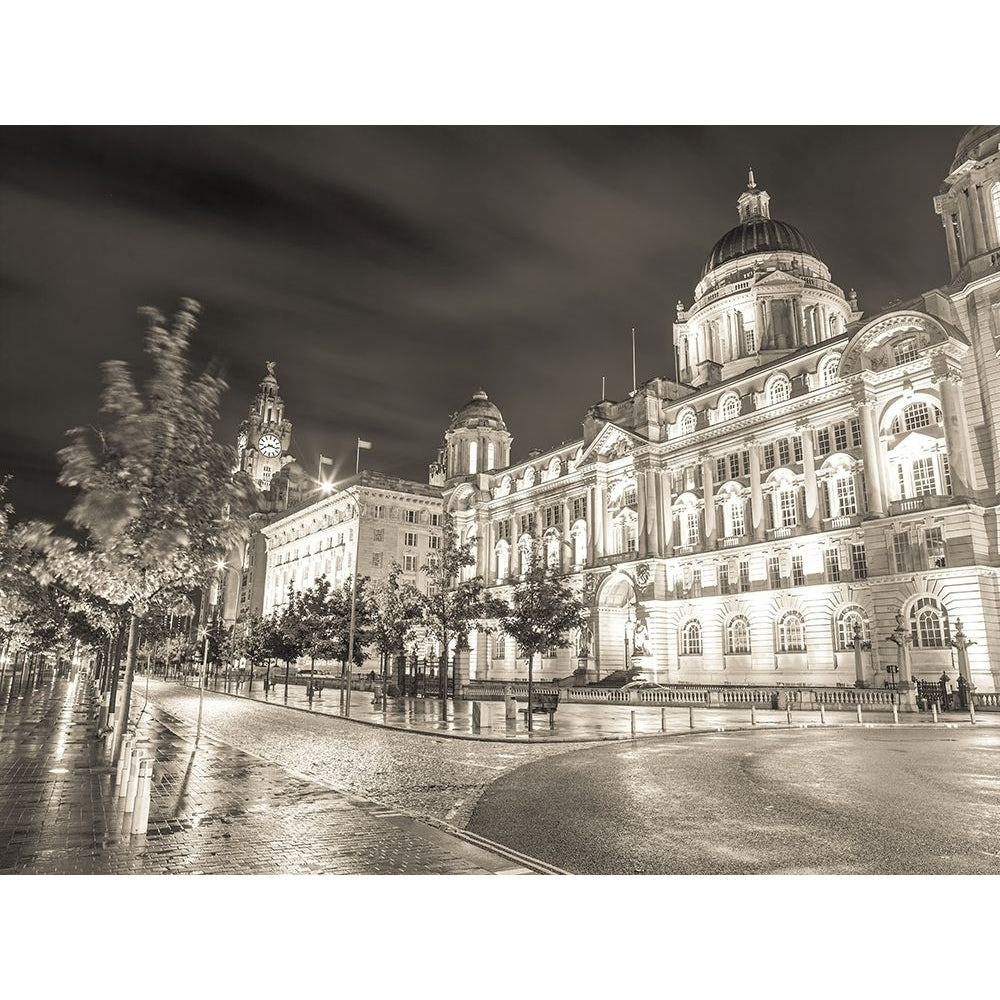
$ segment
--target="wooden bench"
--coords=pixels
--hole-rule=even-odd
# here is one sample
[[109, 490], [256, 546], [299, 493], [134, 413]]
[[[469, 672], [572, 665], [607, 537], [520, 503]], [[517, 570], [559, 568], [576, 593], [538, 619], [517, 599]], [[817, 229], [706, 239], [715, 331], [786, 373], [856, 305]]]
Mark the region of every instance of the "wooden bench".
[[[551, 725], [559, 700], [559, 691], [541, 691], [533, 693], [531, 710], [532, 714], [545, 713], [549, 715]], [[527, 695], [517, 698], [518, 702], [523, 704], [527, 702]], [[526, 706], [522, 711], [527, 722], [528, 710]]]

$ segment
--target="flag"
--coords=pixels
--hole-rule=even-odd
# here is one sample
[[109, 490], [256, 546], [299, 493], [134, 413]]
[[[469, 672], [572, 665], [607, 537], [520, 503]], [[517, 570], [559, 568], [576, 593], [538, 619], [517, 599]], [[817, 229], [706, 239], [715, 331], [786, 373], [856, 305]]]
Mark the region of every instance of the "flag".
[[321, 467], [324, 465], [333, 465], [333, 459], [324, 456], [320, 453], [319, 462]]
[[357, 445], [359, 449], [372, 449], [372, 443], [368, 441], [358, 438]]

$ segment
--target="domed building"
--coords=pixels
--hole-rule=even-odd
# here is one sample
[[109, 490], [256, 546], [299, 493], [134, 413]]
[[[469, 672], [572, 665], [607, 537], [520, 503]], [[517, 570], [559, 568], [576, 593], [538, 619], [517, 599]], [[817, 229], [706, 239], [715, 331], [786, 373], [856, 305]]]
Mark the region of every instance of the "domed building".
[[[737, 202], [738, 223], [710, 248], [689, 309], [679, 302], [674, 330], [677, 381], [652, 377], [623, 400], [600, 400], [585, 413], [580, 438], [510, 464], [509, 439], [499, 410], [480, 392], [454, 416], [431, 474], [494, 595], [509, 598], [535, 553], [572, 583], [586, 602], [588, 619], [570, 647], [542, 658], [534, 676], [560, 682], [569, 701], [575, 685], [643, 679], [668, 687], [696, 685], [707, 704], [787, 685], [801, 701], [916, 708], [918, 696], [934, 697], [945, 674], [964, 698], [997, 699], [1000, 680], [1000, 126], [975, 126], [966, 131], [934, 206], [944, 225], [951, 279], [903, 307], [865, 317], [853, 292], [846, 295], [820, 256], [821, 240], [771, 216], [770, 197], [751, 175]], [[526, 679], [528, 662], [495, 626], [470, 637], [470, 652], [457, 657], [459, 681]]]

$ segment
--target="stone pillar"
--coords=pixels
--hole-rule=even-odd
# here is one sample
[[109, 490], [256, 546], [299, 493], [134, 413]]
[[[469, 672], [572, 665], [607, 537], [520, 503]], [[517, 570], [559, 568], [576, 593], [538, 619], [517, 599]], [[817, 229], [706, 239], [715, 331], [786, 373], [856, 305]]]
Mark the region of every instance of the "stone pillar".
[[951, 222], [951, 212], [948, 207], [944, 207], [941, 214], [942, 223], [946, 236], [947, 250], [952, 274], [957, 273], [961, 266], [958, 249], [956, 242], [953, 228]]
[[490, 635], [485, 631], [478, 631], [476, 636], [475, 667], [477, 681], [484, 681], [489, 679], [489, 651]]
[[607, 512], [604, 496], [604, 489], [602, 484], [598, 483], [592, 488], [592, 506], [591, 517], [593, 524], [595, 558], [601, 558], [607, 554], [607, 539], [605, 533], [605, 520]]
[[813, 427], [806, 421], [800, 421], [795, 425], [802, 441], [805, 513], [808, 527], [812, 531], [820, 531], [821, 515], [821, 509], [819, 504], [818, 487], [815, 465]]
[[597, 556], [596, 538], [597, 534], [596, 502], [596, 486], [591, 486], [588, 488], [587, 511], [587, 559], [588, 565], [593, 565]]
[[708, 451], [703, 451], [699, 456], [702, 462], [702, 480], [704, 504], [704, 523], [705, 543], [708, 548], [715, 548], [717, 541], [716, 512], [714, 490], [714, 471], [712, 467], [714, 460]]
[[639, 558], [645, 558], [648, 553], [648, 534], [646, 504], [646, 496], [645, 475], [644, 471], [636, 470], [635, 474], [637, 491], [637, 527], [636, 550]]
[[962, 195], [966, 200], [967, 215], [970, 219], [973, 237], [974, 249], [970, 256], [986, 251], [986, 242], [981, 214], [974, 184], [970, 184], [967, 194]]
[[865, 471], [869, 513], [877, 517], [884, 517], [887, 511], [884, 481], [884, 471], [874, 413], [874, 399], [862, 390], [855, 395], [855, 405], [861, 422], [863, 458]]
[[673, 534], [672, 485], [669, 471], [665, 470], [659, 473], [659, 488], [662, 516], [661, 520], [663, 540], [661, 554], [665, 557], [672, 556], [674, 543]]
[[755, 334], [756, 352], [761, 352], [764, 348], [765, 328], [764, 309], [762, 300], [758, 298], [754, 302], [755, 316]]
[[660, 530], [658, 513], [659, 507], [657, 501], [657, 475], [652, 469], [647, 469], [644, 474], [646, 487], [645, 492], [646, 525], [647, 529], [647, 554], [654, 556], [659, 556], [662, 550], [660, 539]]
[[469, 683], [470, 650], [467, 648], [456, 649], [454, 660], [454, 696], [456, 701], [463, 698], [462, 688]]
[[942, 358], [934, 358], [934, 378], [939, 387], [953, 493], [956, 498], [972, 496], [974, 487], [967, 420], [960, 387], [962, 378], [956, 371], [943, 370], [948, 362]]
[[749, 452], [750, 458], [751, 519], [751, 528], [754, 541], [762, 541], [765, 537], [765, 525], [761, 476], [760, 443], [754, 439], [747, 438], [744, 443]]

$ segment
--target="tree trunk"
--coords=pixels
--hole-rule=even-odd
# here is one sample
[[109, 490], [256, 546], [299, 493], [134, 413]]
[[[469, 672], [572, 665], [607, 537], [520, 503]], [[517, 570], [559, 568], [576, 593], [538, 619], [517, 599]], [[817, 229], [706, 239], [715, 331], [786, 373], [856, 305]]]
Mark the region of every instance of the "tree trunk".
[[530, 650], [529, 655], [528, 699], [527, 706], [527, 728], [529, 733], [533, 731], [533, 662], [534, 652]]
[[439, 693], [442, 704], [442, 719], [444, 716], [444, 711], [447, 699], [447, 671], [448, 643], [449, 637], [446, 629], [442, 636], [442, 652], [439, 664]]
[[115, 712], [117, 700], [118, 678], [120, 668], [122, 652], [122, 644], [124, 636], [124, 630], [120, 625], [115, 643], [114, 653], [112, 658], [110, 684], [109, 718], [112, 718]]
[[122, 745], [125, 731], [128, 725], [130, 703], [136, 659], [136, 652], [139, 618], [131, 612], [129, 623], [125, 681], [120, 716], [121, 721], [114, 734], [114, 751], [112, 757], [112, 763], [117, 765]]
[[288, 694], [289, 672], [290, 666], [290, 661], [286, 661], [286, 667], [284, 681], [284, 696], [287, 701]]

